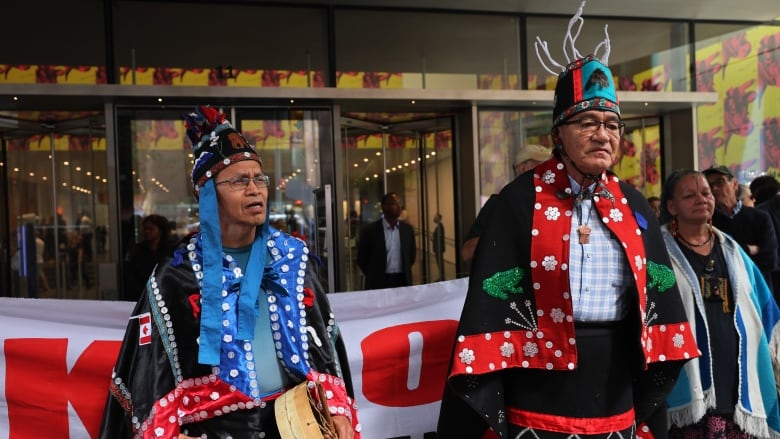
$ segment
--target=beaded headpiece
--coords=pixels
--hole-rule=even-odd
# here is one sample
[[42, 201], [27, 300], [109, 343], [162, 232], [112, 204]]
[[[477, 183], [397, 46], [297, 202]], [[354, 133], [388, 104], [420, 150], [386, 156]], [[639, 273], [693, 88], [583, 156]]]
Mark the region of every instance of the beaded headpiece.
[[[562, 48], [568, 64], [564, 65], [555, 61], [550, 54], [547, 43], [537, 36], [534, 44], [537, 57], [545, 70], [554, 75], [558, 76], [554, 97], [553, 126], [557, 126], [574, 115], [584, 111], [593, 110], [601, 110], [615, 112], [619, 117], [620, 111], [613, 76], [607, 64], [611, 48], [607, 27], [604, 28], [605, 38], [596, 48], [591, 55], [583, 56], [575, 47], [576, 40], [580, 33], [583, 24], [582, 13], [586, 1], [583, 1], [575, 15], [570, 19], [568, 28]], [[557, 71], [549, 67], [542, 57], [540, 50], [546, 55], [547, 60]], [[604, 52], [601, 57], [596, 56], [602, 48]]]
[[198, 193], [207, 180], [229, 165], [239, 161], [248, 160], [253, 160], [263, 164], [253, 145], [249, 144], [246, 140], [231, 124], [227, 119], [225, 114], [209, 106], [198, 106], [194, 111], [185, 115], [185, 124], [187, 135], [192, 144], [195, 158], [191, 177], [194, 190]]

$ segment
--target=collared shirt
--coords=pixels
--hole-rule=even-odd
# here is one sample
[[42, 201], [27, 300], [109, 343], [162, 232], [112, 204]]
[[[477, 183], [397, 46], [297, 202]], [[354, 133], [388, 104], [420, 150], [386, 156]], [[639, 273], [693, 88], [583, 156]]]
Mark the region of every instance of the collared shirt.
[[[603, 224], [596, 211], [592, 199], [588, 197], [579, 204], [579, 210], [576, 202], [573, 208], [573, 217], [571, 222], [570, 241], [569, 272], [573, 311], [575, 321], [615, 321], [623, 319], [628, 311], [629, 298], [625, 293], [633, 284], [633, 277], [625, 259], [625, 254], [619, 242], [613, 238], [608, 228]], [[580, 244], [578, 230], [579, 224], [587, 224], [591, 230], [588, 244]], [[580, 185], [569, 176], [573, 194], [580, 193]], [[592, 192], [595, 188], [595, 183], [587, 189]]]
[[400, 234], [398, 224], [394, 228], [389, 224], [383, 216], [382, 219], [386, 251], [386, 266], [385, 273], [402, 273], [401, 248]]
[[729, 218], [733, 218], [735, 216], [739, 213], [743, 206], [743, 204], [741, 200], [737, 200], [737, 201], [734, 207], [730, 213], [728, 212], [720, 211], [722, 212], [728, 216]]

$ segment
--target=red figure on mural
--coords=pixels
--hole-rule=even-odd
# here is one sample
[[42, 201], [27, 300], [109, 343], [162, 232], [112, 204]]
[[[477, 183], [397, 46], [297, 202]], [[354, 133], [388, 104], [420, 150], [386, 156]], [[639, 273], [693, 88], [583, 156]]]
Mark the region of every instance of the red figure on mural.
[[764, 37], [761, 40], [757, 58], [758, 94], [758, 104], [761, 105], [761, 99], [765, 91], [768, 86], [780, 86], [780, 31], [778, 33]]
[[715, 165], [716, 163], [715, 158], [715, 151], [724, 145], [724, 139], [721, 137], [716, 137], [717, 133], [721, 130], [721, 127], [716, 127], [707, 132], [698, 134], [698, 150], [700, 169], [706, 169]]
[[725, 77], [726, 68], [732, 59], [743, 59], [748, 55], [752, 47], [750, 43], [743, 32], [730, 38], [727, 38], [722, 41], [722, 59], [723, 67], [721, 71], [722, 77]]
[[715, 91], [714, 82], [714, 75], [721, 70], [721, 64], [714, 63], [720, 52], [716, 52], [705, 59], [696, 63], [697, 81], [697, 91]]
[[771, 118], [767, 118], [763, 121], [761, 129], [761, 147], [762, 155], [765, 159], [766, 163], [761, 167], [780, 169], [780, 117], [775, 117]]
[[724, 101], [724, 132], [725, 136], [724, 147], [728, 149], [728, 144], [732, 135], [748, 136], [753, 130], [753, 124], [750, 118], [748, 106], [756, 99], [756, 92], [747, 90], [755, 81], [751, 80], [736, 88], [730, 88], [726, 91], [726, 95]]

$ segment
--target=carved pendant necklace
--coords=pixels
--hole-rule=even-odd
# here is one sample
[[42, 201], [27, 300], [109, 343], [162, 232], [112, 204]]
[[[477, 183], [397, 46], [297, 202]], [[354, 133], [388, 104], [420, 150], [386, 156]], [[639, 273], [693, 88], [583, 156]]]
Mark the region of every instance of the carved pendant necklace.
[[578, 235], [578, 242], [582, 245], [589, 244], [589, 238], [591, 233], [591, 229], [588, 224], [589, 222], [593, 206], [589, 204], [588, 210], [588, 214], [586, 219], [583, 224], [582, 217], [582, 199], [579, 195], [575, 200], [575, 205], [577, 213], [578, 221], [578, 225], [577, 229]]

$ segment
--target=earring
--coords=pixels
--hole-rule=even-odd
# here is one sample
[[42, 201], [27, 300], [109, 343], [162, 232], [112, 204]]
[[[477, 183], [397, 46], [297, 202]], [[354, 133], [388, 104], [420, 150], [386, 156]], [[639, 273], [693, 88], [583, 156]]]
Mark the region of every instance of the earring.
[[669, 229], [672, 235], [675, 237], [678, 235], [678, 222], [677, 217], [676, 215], [672, 217], [670, 224]]

